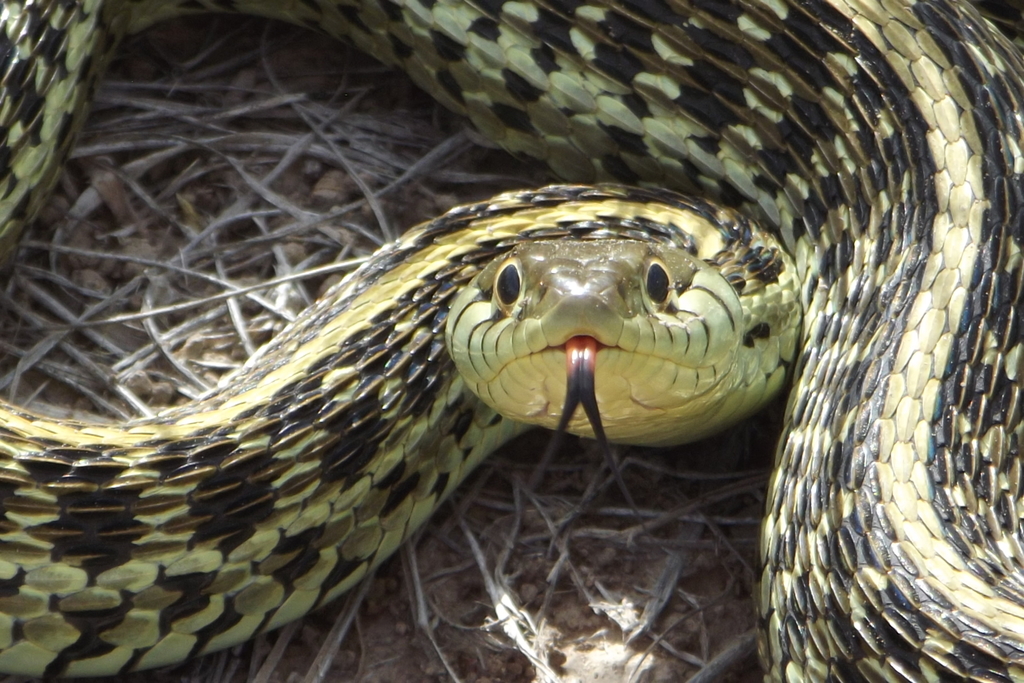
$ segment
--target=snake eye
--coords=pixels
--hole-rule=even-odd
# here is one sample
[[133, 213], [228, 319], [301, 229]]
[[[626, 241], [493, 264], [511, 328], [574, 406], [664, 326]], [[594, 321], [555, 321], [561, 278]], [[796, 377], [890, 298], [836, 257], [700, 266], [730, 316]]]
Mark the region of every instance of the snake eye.
[[502, 266], [495, 281], [494, 290], [498, 300], [503, 306], [510, 306], [515, 303], [519, 297], [521, 290], [521, 278], [518, 264], [514, 261], [510, 261]]
[[647, 293], [652, 302], [656, 304], [663, 304], [667, 299], [669, 294], [670, 282], [669, 276], [664, 266], [659, 261], [651, 261], [648, 266], [646, 278], [646, 287]]

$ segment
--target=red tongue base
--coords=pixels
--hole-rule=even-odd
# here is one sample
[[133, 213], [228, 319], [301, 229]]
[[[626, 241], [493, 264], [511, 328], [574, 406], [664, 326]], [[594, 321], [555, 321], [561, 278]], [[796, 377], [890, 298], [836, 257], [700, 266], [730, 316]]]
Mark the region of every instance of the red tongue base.
[[599, 343], [591, 336], [574, 336], [565, 343], [567, 382], [565, 399], [560, 420], [555, 432], [555, 442], [559, 441], [578, 406], [582, 404], [597, 440], [603, 444], [606, 440], [598, 409], [595, 388], [596, 359]]
[[571, 337], [565, 344], [567, 378], [571, 388], [573, 381], [577, 381], [581, 374], [585, 373], [590, 375], [590, 383], [593, 387], [593, 378], [596, 367], [596, 356], [598, 348], [597, 342], [593, 337], [585, 336]]

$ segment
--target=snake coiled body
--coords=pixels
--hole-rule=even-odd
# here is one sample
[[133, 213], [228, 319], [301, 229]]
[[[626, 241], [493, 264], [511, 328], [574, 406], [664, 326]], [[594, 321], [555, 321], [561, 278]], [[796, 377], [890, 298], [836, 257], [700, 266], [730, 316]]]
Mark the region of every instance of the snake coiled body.
[[[1024, 680], [1024, 469], [1021, 465], [1021, 349], [1024, 60], [972, 3], [949, 0], [630, 0], [619, 3], [383, 0], [376, 2], [50, 0], [5, 3], [0, 12], [0, 241], [9, 248], [52, 186], [96, 82], [120, 36], [168, 16], [204, 8], [257, 13], [320, 28], [407, 70], [419, 84], [511, 152], [538, 157], [566, 180], [653, 184], [710, 197], [740, 210], [778, 233], [797, 261], [805, 325], [761, 538], [761, 658], [772, 680]], [[464, 210], [389, 247], [267, 349], [229, 389], [182, 410], [117, 428], [48, 421], [6, 405], [0, 412], [0, 582], [0, 671], [91, 674], [162, 665], [222, 647], [282, 623], [343, 592], [392, 550], [487, 452], [518, 429], [464, 393], [438, 338], [453, 291], [487, 258], [530, 236], [501, 223], [506, 209], [537, 199], [529, 194]], [[1013, 25], [1020, 15], [1010, 2], [985, 2], [983, 8]]]

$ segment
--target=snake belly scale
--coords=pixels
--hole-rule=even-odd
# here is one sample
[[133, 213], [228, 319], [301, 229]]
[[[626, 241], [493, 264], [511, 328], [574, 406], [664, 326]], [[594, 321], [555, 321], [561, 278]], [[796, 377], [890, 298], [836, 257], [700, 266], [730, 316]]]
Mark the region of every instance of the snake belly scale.
[[[1012, 26], [1021, 18], [1015, 3], [942, 0], [527, 0], [250, 1], [14, 0], [0, 7], [0, 240], [8, 250], [52, 187], [97, 80], [121, 35], [178, 13], [210, 10], [251, 12], [322, 29], [407, 70], [418, 83], [508, 151], [540, 158], [567, 181], [652, 184], [711, 197], [774, 229], [796, 259], [804, 320], [784, 434], [769, 492], [760, 550], [760, 654], [770, 680], [1024, 680], [1024, 470], [1021, 466], [1021, 347], [1024, 64], [1017, 48], [980, 14], [984, 11]], [[5, 405], [0, 412], [0, 582], [0, 670], [40, 674], [99, 674], [165, 664], [231, 644], [296, 616], [346, 590], [418, 525], [476, 462], [519, 428], [464, 394], [438, 337], [448, 301], [484, 260], [530, 236], [501, 221], [505, 203], [484, 204], [402, 238], [279, 338], [226, 391], [168, 415], [116, 428], [51, 421]], [[197, 578], [204, 581], [202, 605], [178, 601]]]

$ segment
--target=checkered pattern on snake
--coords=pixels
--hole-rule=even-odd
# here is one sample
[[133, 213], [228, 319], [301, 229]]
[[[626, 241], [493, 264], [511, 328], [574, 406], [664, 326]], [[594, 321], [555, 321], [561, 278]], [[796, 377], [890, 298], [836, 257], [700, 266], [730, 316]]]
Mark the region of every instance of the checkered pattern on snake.
[[[941, 0], [321, 0], [8, 0], [0, 9], [0, 242], [9, 249], [52, 187], [97, 80], [122, 34], [185, 11], [242, 11], [280, 18], [336, 34], [409, 73], [415, 81], [510, 152], [540, 158], [567, 181], [658, 185], [710, 197], [749, 214], [779, 234], [798, 262], [805, 315], [803, 338], [760, 543], [761, 658], [772, 680], [1024, 680], [1024, 469], [1021, 464], [1021, 347], [1024, 61], [981, 11], [1011, 30], [1021, 22], [1018, 3]], [[88, 674], [164, 664], [231, 644], [278, 625], [343, 592], [393, 549], [481, 457], [516, 429], [459, 392], [437, 335], [450, 290], [466, 277], [452, 257], [484, 260], [495, 244], [462, 231], [438, 248], [437, 228], [425, 228], [387, 249], [340, 293], [318, 304], [223, 393], [159, 419], [112, 428], [44, 420], [7, 405], [0, 410], [0, 671]], [[480, 205], [451, 220], [466, 221], [501, 209]]]

